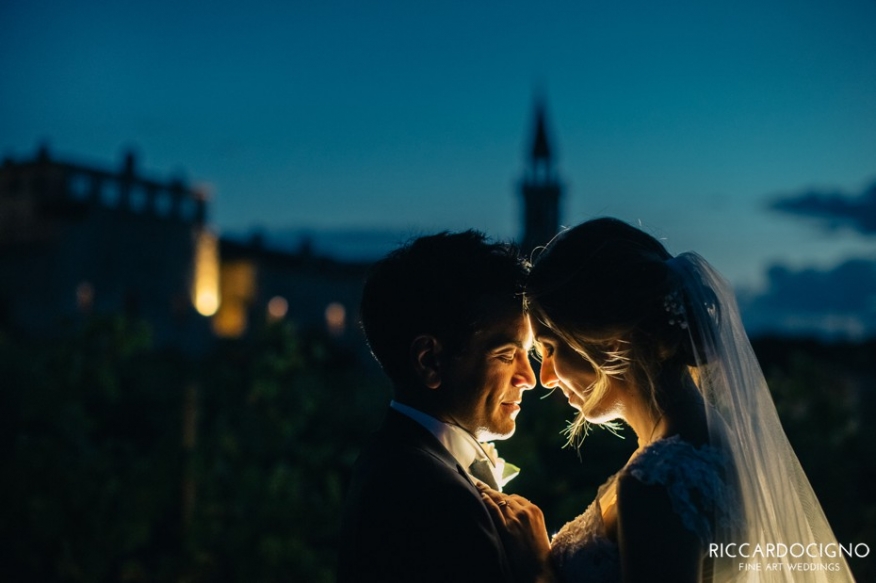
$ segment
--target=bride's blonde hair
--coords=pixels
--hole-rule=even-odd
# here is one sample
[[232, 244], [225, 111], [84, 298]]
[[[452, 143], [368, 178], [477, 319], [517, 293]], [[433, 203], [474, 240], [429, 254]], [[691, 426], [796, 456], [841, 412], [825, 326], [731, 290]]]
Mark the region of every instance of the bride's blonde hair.
[[683, 375], [693, 360], [689, 336], [681, 321], [674, 321], [667, 299], [677, 287], [677, 281], [666, 262], [673, 257], [657, 239], [617, 219], [603, 218], [589, 221], [560, 233], [536, 258], [526, 284], [525, 305], [530, 316], [546, 327], [591, 365], [596, 374], [591, 393], [569, 429], [569, 444], [580, 444], [589, 427], [586, 417], [599, 402], [614, 379], [622, 379], [659, 413], [661, 397], [658, 377], [665, 373]]

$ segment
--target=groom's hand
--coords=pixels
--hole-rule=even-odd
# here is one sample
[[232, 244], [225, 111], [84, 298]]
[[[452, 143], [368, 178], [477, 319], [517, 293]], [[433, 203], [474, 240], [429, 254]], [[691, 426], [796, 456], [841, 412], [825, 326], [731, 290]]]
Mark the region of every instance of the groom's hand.
[[548, 583], [556, 580], [554, 575], [550, 558], [550, 543], [541, 509], [537, 506], [519, 495], [509, 495], [503, 494], [481, 483], [477, 483], [485, 504], [490, 512], [503, 538], [509, 558], [519, 574], [525, 575], [519, 580], [529, 582]]

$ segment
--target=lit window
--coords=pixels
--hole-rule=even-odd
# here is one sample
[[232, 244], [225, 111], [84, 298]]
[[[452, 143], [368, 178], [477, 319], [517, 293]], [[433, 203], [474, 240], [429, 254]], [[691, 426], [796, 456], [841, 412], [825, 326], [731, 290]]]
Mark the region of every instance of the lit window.
[[344, 332], [346, 321], [346, 310], [342, 303], [333, 302], [327, 306], [325, 312], [326, 326], [328, 331], [331, 335], [338, 336], [342, 335]]
[[242, 336], [247, 329], [249, 308], [253, 301], [256, 287], [256, 270], [254, 265], [248, 261], [224, 262], [221, 267], [220, 280], [220, 293], [222, 299], [218, 310], [212, 320], [213, 329], [218, 336], [226, 338], [236, 338]]
[[219, 271], [218, 238], [212, 233], [204, 229], [198, 234], [196, 247], [194, 283], [192, 291], [192, 301], [197, 311], [204, 316], [213, 316], [217, 311], [220, 303], [219, 288]]
[[274, 296], [268, 303], [267, 307], [268, 319], [272, 321], [280, 320], [285, 317], [288, 311], [288, 304], [287, 300], [280, 296]]

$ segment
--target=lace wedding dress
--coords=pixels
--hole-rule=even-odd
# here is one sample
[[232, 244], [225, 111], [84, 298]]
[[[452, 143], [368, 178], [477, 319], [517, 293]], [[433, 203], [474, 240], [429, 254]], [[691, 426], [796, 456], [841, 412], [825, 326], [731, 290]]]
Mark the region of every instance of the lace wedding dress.
[[708, 445], [697, 448], [676, 436], [651, 443], [620, 472], [611, 477], [599, 490], [596, 498], [582, 514], [567, 524], [553, 537], [551, 555], [561, 577], [566, 583], [613, 583], [621, 581], [619, 547], [608, 535], [600, 502], [607, 489], [611, 487], [621, 473], [626, 472], [645, 484], [660, 484], [666, 488], [674, 510], [687, 528], [696, 533], [705, 544], [712, 542], [714, 535], [713, 520], [726, 521], [730, 520], [729, 507], [729, 496], [723, 477], [723, 460], [719, 451]]

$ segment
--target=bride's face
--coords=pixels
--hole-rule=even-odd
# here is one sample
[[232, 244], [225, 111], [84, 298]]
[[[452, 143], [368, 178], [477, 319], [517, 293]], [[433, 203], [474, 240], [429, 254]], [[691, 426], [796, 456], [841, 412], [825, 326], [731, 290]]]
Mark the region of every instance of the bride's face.
[[534, 334], [534, 345], [541, 358], [540, 381], [544, 387], [550, 389], [559, 388], [566, 397], [573, 408], [586, 411], [585, 418], [592, 423], [602, 423], [623, 417], [622, 391], [615, 379], [609, 377], [609, 386], [606, 392], [600, 397], [598, 402], [592, 402], [594, 385], [599, 378], [592, 364], [542, 324], [532, 319], [532, 326]]

